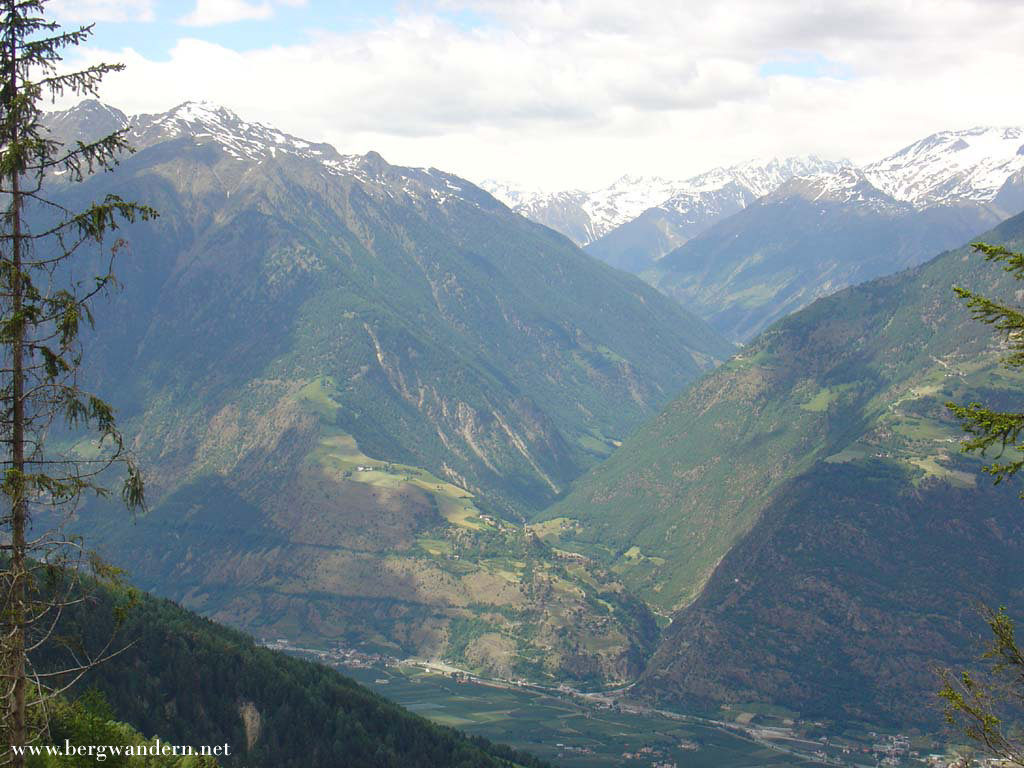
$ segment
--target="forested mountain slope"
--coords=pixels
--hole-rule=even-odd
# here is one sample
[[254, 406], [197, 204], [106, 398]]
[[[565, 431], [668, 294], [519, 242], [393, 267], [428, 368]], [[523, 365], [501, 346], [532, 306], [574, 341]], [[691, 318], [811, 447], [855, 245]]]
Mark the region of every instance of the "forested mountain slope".
[[[778, 486], [830, 456], [869, 457], [880, 452], [909, 466], [925, 461], [932, 475], [951, 476], [941, 465], [956, 458], [959, 431], [937, 403], [1012, 381], [999, 368], [991, 334], [956, 302], [950, 286], [961, 283], [995, 294], [1013, 291], [1010, 279], [962, 249], [945, 254], [916, 269], [847, 290], [817, 302], [766, 331], [730, 361], [689, 389], [632, 437], [611, 458], [580, 481], [568, 497], [544, 513], [543, 518], [567, 517], [577, 522], [566, 533], [617, 569], [646, 599], [665, 608], [680, 607], [695, 598], [711, 571], [741, 534], [749, 530]], [[1019, 238], [1024, 219], [1016, 216], [989, 235], [1011, 243]]]
[[[893, 723], [936, 722], [936, 710], [920, 704], [934, 689], [933, 665], [970, 657], [977, 600], [1024, 609], [1020, 563], [1020, 506], [1013, 489], [993, 489], [977, 458], [958, 453], [962, 432], [943, 404], [981, 400], [1019, 411], [1024, 378], [999, 366], [1001, 350], [988, 327], [973, 320], [950, 289], [957, 284], [1012, 301], [1020, 285], [964, 247], [941, 255], [920, 267], [824, 298], [772, 327], [721, 368], [696, 384], [578, 484], [569, 497], [546, 512], [537, 528], [561, 546], [581, 549], [619, 574], [633, 590], [673, 617], [639, 689], [650, 697], [687, 706], [765, 700], [818, 716]], [[981, 238], [1019, 248], [1024, 241], [1024, 216], [1015, 217]]]
[[[95, 688], [103, 694], [116, 716], [147, 735], [159, 734], [163, 743], [185, 746], [229, 745], [231, 755], [217, 758], [219, 765], [255, 768], [306, 768], [344, 766], [439, 766], [492, 768], [543, 765], [533, 757], [437, 726], [372, 693], [334, 670], [254, 645], [251, 638], [188, 612], [167, 601], [140, 594], [132, 602], [107, 590], [94, 591], [88, 608], [74, 612], [61, 621], [61, 634], [74, 637], [87, 648], [100, 648], [113, 636], [113, 648], [125, 650], [91, 670], [71, 692], [74, 696]], [[54, 646], [48, 658], [55, 664], [65, 653]]]
[[[95, 178], [73, 190], [75, 196], [92, 198], [108, 189], [149, 202], [162, 212], [158, 225], [129, 232], [133, 257], [124, 262], [126, 289], [107, 313], [113, 327], [96, 340], [105, 351], [96, 377], [107, 371], [111, 386], [127, 386], [115, 364], [132, 365], [136, 410], [163, 395], [177, 399], [183, 383], [222, 402], [258, 376], [303, 384], [332, 377], [345, 424], [363, 447], [391, 459], [415, 462], [473, 491], [481, 488], [507, 508], [539, 503], [564, 489], [565, 483], [682, 386], [729, 350], [706, 326], [636, 280], [601, 266], [552, 232], [522, 220], [470, 183], [436, 170], [397, 168], [374, 154], [342, 157], [325, 145], [312, 145], [213, 107], [189, 104], [163, 115], [134, 117], [129, 138], [142, 150], [125, 160], [115, 174]], [[206, 396], [188, 405], [213, 406]], [[147, 445], [164, 436], [145, 434]]]
[[[865, 458], [820, 463], [778, 489], [749, 533], [724, 557], [695, 604], [677, 612], [634, 693], [664, 705], [692, 710], [760, 702], [782, 706], [812, 720], [827, 720], [839, 726], [860, 722], [905, 731], [919, 726], [937, 733], [942, 723], [936, 669], [942, 665], [961, 670], [976, 664], [987, 630], [978, 612], [979, 605], [1006, 606], [1014, 617], [1024, 614], [1024, 519], [1016, 489], [992, 487], [989, 477], [976, 475], [977, 464], [919, 459], [929, 474], [901, 461]], [[904, 425], [904, 430], [931, 428], [926, 419]]]

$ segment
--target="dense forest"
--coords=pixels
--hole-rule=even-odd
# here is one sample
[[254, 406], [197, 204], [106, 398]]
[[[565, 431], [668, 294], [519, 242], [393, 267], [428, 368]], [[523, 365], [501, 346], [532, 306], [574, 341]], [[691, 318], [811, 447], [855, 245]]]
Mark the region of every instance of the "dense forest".
[[458, 768], [539, 767], [545, 764], [528, 755], [430, 723], [373, 693], [334, 670], [257, 646], [251, 638], [191, 613], [164, 599], [98, 589], [80, 610], [64, 618], [60, 633], [71, 640], [62, 647], [54, 643], [40, 664], [58, 665], [83, 642], [87, 648], [101, 648], [115, 632], [114, 647], [124, 650], [89, 672], [74, 692], [98, 691], [109, 704], [112, 716], [131, 725], [148, 736], [158, 735], [166, 742], [184, 745], [231, 744], [232, 755], [218, 760], [224, 766], [317, 768], [336, 765], [411, 768], [444, 765]]

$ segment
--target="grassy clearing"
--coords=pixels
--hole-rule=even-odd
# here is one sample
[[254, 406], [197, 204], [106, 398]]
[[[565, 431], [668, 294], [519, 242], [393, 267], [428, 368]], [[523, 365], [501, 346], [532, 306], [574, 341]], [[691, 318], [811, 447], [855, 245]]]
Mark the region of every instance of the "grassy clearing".
[[638, 546], [633, 546], [623, 553], [612, 568], [613, 572], [622, 573], [634, 567], [658, 568], [666, 563], [665, 558], [645, 555]]
[[73, 445], [72, 452], [76, 458], [84, 461], [95, 460], [104, 455], [104, 450], [101, 448], [98, 440], [91, 438], [84, 438]]
[[843, 463], [865, 459], [870, 456], [870, 452], [868, 448], [854, 444], [845, 448], [837, 453], [827, 457], [824, 461], [831, 463]]
[[894, 432], [912, 441], [940, 441], [955, 442], [964, 435], [954, 426], [923, 418], [904, 418], [893, 423], [892, 428]]
[[341, 406], [330, 397], [329, 393], [335, 390], [335, 384], [333, 378], [324, 376], [315, 379], [303, 387], [298, 394], [299, 400], [323, 418], [332, 421]]
[[[384, 488], [400, 489], [404, 486], [414, 486], [432, 495], [437, 502], [439, 511], [450, 524], [476, 530], [486, 529], [490, 525], [479, 518], [479, 511], [474, 505], [472, 495], [466, 490], [437, 477], [423, 468], [385, 461], [368, 456], [360, 450], [354, 437], [324, 423], [321, 431], [322, 437], [312, 457], [328, 471], [346, 480]], [[340, 406], [330, 395], [336, 386], [330, 377], [318, 377], [307, 384], [298, 393], [299, 401], [327, 422], [333, 421]]]
[[585, 434], [578, 437], [577, 441], [583, 449], [598, 456], [605, 457], [611, 454], [614, 450], [615, 446], [608, 443], [590, 434]]
[[566, 517], [553, 518], [553, 519], [527, 525], [526, 528], [532, 532], [542, 541], [550, 545], [557, 545], [567, 533], [570, 535], [577, 530], [578, 524], [576, 521]]
[[801, 405], [800, 408], [806, 411], [818, 413], [826, 411], [831, 403], [835, 400], [838, 394], [828, 387], [824, 387], [808, 402]]
[[[756, 308], [773, 299], [786, 284], [782, 282], [775, 285], [762, 283], [733, 292], [726, 297], [726, 301], [735, 302], [739, 308]], [[759, 257], [755, 257], [757, 261], [761, 261]]]
[[754, 716], [760, 716], [769, 718], [773, 718], [780, 721], [798, 719], [799, 713], [781, 706], [758, 702], [748, 702], [722, 708], [724, 712], [735, 711], [750, 713]]
[[977, 476], [971, 473], [946, 467], [938, 463], [938, 459], [949, 460], [945, 455], [937, 455], [918, 458], [909, 459], [909, 463], [923, 470], [926, 477], [936, 477], [944, 480], [957, 487], [975, 487], [977, 482]]
[[436, 501], [441, 514], [450, 524], [474, 530], [482, 530], [494, 526], [479, 517], [480, 512], [475, 506], [472, 495], [466, 490], [439, 478], [422, 468], [375, 459], [363, 453], [352, 436], [346, 433], [324, 427], [320, 441], [312, 456], [326, 471], [342, 479], [382, 488], [399, 489], [406, 486], [416, 487], [432, 495]]
[[595, 348], [597, 352], [609, 361], [618, 364], [628, 364], [628, 360], [604, 345], [597, 345]]
[[807, 402], [800, 405], [801, 409], [808, 412], [821, 413], [827, 411], [831, 405], [837, 402], [842, 395], [853, 389], [855, 385], [851, 383], [847, 383], [834, 386], [829, 386], [823, 387]]
[[420, 538], [416, 541], [418, 546], [432, 556], [440, 556], [452, 554], [452, 548], [450, 542], [438, 539], [426, 538]]

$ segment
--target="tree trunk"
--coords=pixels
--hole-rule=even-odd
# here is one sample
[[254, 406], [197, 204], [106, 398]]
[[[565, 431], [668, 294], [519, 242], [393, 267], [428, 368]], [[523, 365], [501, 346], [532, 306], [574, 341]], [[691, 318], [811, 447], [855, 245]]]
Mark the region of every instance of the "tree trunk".
[[[25, 414], [24, 391], [24, 326], [21, 317], [23, 303], [21, 274], [22, 264], [22, 237], [20, 176], [16, 167], [10, 176], [11, 190], [11, 309], [15, 333], [12, 342], [12, 399], [11, 468], [14, 480], [10, 487], [11, 499], [11, 633], [9, 650], [11, 663], [10, 738], [12, 750], [12, 765], [23, 768], [26, 759], [17, 747], [24, 747], [27, 742], [25, 633], [26, 609], [26, 537], [27, 505], [25, 482]], [[16, 106], [18, 83], [16, 36], [12, 34], [9, 41], [6, 102], [8, 117]], [[11, 121], [9, 146], [16, 146], [19, 137], [16, 119]]]

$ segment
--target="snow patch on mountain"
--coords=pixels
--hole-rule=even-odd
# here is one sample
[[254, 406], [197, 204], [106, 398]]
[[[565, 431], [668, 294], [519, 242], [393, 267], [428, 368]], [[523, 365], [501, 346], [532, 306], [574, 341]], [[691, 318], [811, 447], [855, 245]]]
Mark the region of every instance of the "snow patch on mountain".
[[[992, 203], [1010, 180], [1024, 177], [1024, 130], [1018, 127], [984, 128], [939, 132], [857, 171], [846, 161], [834, 162], [812, 156], [750, 161], [729, 167], [715, 169], [681, 181], [652, 176], [623, 176], [607, 187], [589, 191], [573, 190], [554, 192], [527, 190], [491, 179], [479, 185], [521, 215], [558, 230], [582, 246], [592, 243], [651, 209], [661, 209], [695, 230], [780, 189], [794, 178], [811, 180], [792, 187], [796, 193], [821, 199], [867, 202], [874, 206], [903, 202], [921, 209], [935, 205]], [[383, 194], [419, 196], [441, 204], [457, 199], [476, 205], [493, 205], [492, 199], [468, 182], [432, 169], [403, 168], [389, 165], [378, 154], [343, 155], [327, 144], [307, 141], [260, 123], [245, 121], [226, 107], [206, 102], [186, 102], [165, 113], [130, 116], [96, 100], [86, 100], [71, 109], [46, 115], [53, 137], [64, 141], [80, 137], [90, 140], [127, 127], [129, 143], [140, 149], [174, 138], [190, 137], [198, 143], [215, 142], [231, 157], [252, 163], [289, 155], [317, 162], [330, 175], [349, 177], [372, 186]]]
[[591, 240], [596, 240], [613, 229], [637, 217], [646, 210], [671, 197], [680, 188], [680, 182], [665, 179], [660, 177], [624, 175], [608, 187], [590, 193], [582, 205], [590, 220]]
[[907, 202], [900, 202], [874, 185], [863, 170], [851, 166], [843, 168], [833, 173], [794, 177], [763, 198], [765, 202], [776, 202], [795, 197], [800, 197], [811, 202], [853, 204], [879, 212], [902, 210], [908, 208]]
[[661, 178], [624, 175], [607, 187], [588, 191], [578, 189], [553, 192], [523, 189], [507, 182], [490, 179], [479, 185], [521, 215], [562, 232], [581, 246], [593, 241], [671, 196], [679, 187], [681, 182]]
[[98, 138], [115, 130], [127, 129], [128, 143], [136, 149], [143, 149], [169, 140], [188, 138], [199, 144], [216, 143], [230, 157], [246, 163], [259, 163], [290, 156], [314, 162], [329, 176], [349, 178], [364, 185], [368, 192], [395, 198], [405, 196], [419, 203], [445, 204], [457, 199], [478, 206], [494, 206], [493, 200], [468, 182], [436, 169], [408, 168], [390, 165], [377, 153], [372, 151], [364, 155], [344, 155], [328, 144], [307, 141], [261, 123], [246, 121], [225, 107], [210, 102], [185, 102], [164, 113], [129, 116], [96, 100], [85, 100], [70, 109], [46, 114], [45, 121], [54, 137], [66, 142], [86, 132]]
[[519, 206], [533, 204], [551, 195], [551, 192], [538, 189], [527, 189], [508, 182], [496, 179], [487, 179], [479, 183], [479, 186], [508, 207], [514, 209]]
[[98, 140], [110, 134], [124, 129], [129, 124], [129, 118], [121, 111], [95, 100], [85, 100], [72, 110], [50, 113], [46, 116], [45, 125], [50, 133], [50, 138], [65, 144], [81, 141], [87, 143]]
[[207, 102], [186, 102], [164, 113], [136, 115], [129, 118], [129, 141], [139, 149], [167, 140], [184, 136], [191, 137], [200, 143], [211, 140], [221, 145], [229, 155], [241, 160], [258, 161], [275, 157], [280, 153], [312, 159], [329, 160], [340, 169], [350, 169], [356, 165], [355, 157], [342, 157], [330, 145], [311, 143], [260, 123], [246, 121], [225, 107]]
[[551, 192], [537, 189], [525, 189], [504, 181], [489, 179], [479, 183], [481, 187], [520, 214], [539, 221], [553, 208], [565, 209], [570, 206], [578, 208], [588, 219], [587, 229], [589, 238], [596, 239], [608, 231], [634, 218], [647, 209], [666, 199], [678, 188], [681, 182], [668, 180], [662, 178], [624, 175], [609, 186], [589, 191], [578, 189]]
[[823, 201], [858, 203], [878, 210], [908, 203], [921, 210], [935, 205], [988, 204], [1011, 208], [1024, 193], [1017, 187], [1024, 187], [1024, 130], [1018, 127], [981, 127], [964, 130], [938, 132], [859, 170], [847, 161], [832, 162], [815, 156], [750, 161], [729, 167], [716, 168], [683, 181], [625, 176], [607, 188], [586, 192], [577, 190], [557, 193], [522, 192], [511, 185], [489, 182], [484, 186], [509, 204], [518, 213], [562, 232], [581, 245], [588, 245], [647, 211], [660, 209], [670, 216], [677, 231], [693, 237], [701, 228], [777, 190]]

